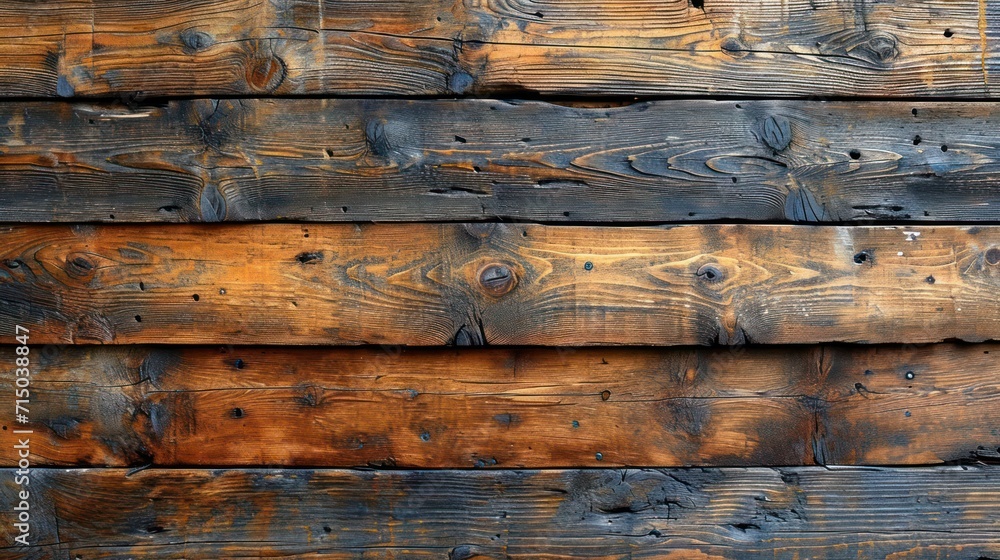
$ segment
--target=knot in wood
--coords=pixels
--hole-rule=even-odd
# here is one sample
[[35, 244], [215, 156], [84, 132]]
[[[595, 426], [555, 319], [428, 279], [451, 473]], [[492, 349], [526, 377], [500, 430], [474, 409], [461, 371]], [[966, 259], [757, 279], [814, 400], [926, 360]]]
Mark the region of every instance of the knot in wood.
[[737, 37], [727, 37], [722, 42], [720, 46], [723, 52], [734, 58], [742, 58], [750, 54], [750, 50], [744, 41]]
[[504, 264], [492, 264], [484, 267], [480, 273], [479, 278], [480, 283], [486, 292], [494, 296], [501, 296], [510, 292], [516, 286], [517, 282], [516, 276], [511, 268]]
[[772, 149], [777, 152], [784, 150], [790, 145], [792, 137], [791, 127], [789, 122], [785, 117], [778, 115], [766, 117], [761, 126], [761, 135], [764, 142]]
[[863, 46], [864, 52], [871, 61], [881, 63], [889, 62], [898, 56], [898, 45], [895, 37], [886, 33], [874, 33]]
[[448, 89], [453, 93], [460, 94], [464, 93], [473, 85], [474, 81], [473, 77], [469, 74], [463, 71], [459, 71], [449, 76], [447, 83]]
[[95, 263], [87, 256], [82, 254], [72, 254], [67, 257], [64, 269], [69, 276], [76, 278], [85, 277], [91, 275], [96, 267]]
[[380, 157], [388, 157], [392, 152], [392, 147], [386, 132], [385, 123], [379, 120], [372, 120], [367, 123], [365, 129], [365, 135], [366, 147], [370, 153]]
[[988, 250], [985, 255], [985, 259], [988, 264], [994, 266], [1000, 264], [1000, 248], [995, 248], [995, 247]]
[[286, 77], [287, 69], [283, 60], [277, 56], [260, 53], [254, 53], [248, 62], [246, 68], [246, 82], [254, 92], [270, 93], [276, 90]]
[[207, 222], [219, 222], [225, 219], [227, 211], [227, 205], [224, 197], [215, 185], [211, 184], [206, 184], [202, 191], [200, 201], [200, 208], [202, 221]]
[[208, 48], [214, 44], [214, 38], [208, 33], [191, 29], [187, 29], [180, 33], [180, 40], [184, 46], [183, 50], [188, 54], [192, 54], [195, 52]]
[[711, 283], [721, 282], [725, 277], [725, 271], [716, 264], [707, 264], [700, 267], [696, 273], [697, 277], [702, 280]]

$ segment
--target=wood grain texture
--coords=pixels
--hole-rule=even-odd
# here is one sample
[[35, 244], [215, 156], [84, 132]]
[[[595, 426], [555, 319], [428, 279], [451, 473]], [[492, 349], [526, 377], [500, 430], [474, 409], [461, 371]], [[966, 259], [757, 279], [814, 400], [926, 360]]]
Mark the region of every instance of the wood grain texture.
[[643, 345], [851, 342], [929, 342], [951, 339], [978, 341], [1000, 338], [1000, 227], [687, 226], [647, 228], [571, 227], [494, 224], [323, 224], [179, 225], [167, 228], [142, 226], [6, 226], [0, 229], [0, 337], [12, 344], [15, 323], [31, 329], [33, 343], [151, 343], [479, 345], [483, 344], [577, 346], [614, 344]]
[[[577, 558], [625, 559], [702, 558], [982, 558], [1000, 555], [999, 523], [1000, 473], [996, 467], [948, 467], [917, 469], [825, 469], [813, 467], [772, 469], [477, 471], [428, 471], [262, 470], [226, 471], [150, 469], [129, 475], [123, 470], [35, 470], [31, 488], [37, 509], [33, 549], [17, 551], [24, 560], [48, 558], [347, 558], [552, 559]], [[0, 501], [9, 512], [13, 501], [12, 471], [5, 470]], [[4, 547], [12, 541], [12, 525], [3, 522], [0, 533]]]
[[[850, 346], [725, 349], [405, 349], [397, 347], [342, 349], [230, 347], [47, 347], [36, 352], [31, 391], [31, 424], [13, 426], [32, 430], [33, 465], [110, 466], [294, 466], [307, 467], [516, 468], [639, 466], [771, 466], [825, 464], [927, 464], [963, 460], [1000, 458], [1000, 345], [935, 344], [923, 347]], [[0, 431], [0, 447], [11, 449], [21, 435]], [[15, 466], [17, 457], [0, 456], [0, 465]], [[13, 385], [13, 372], [0, 375]]]
[[542, 94], [603, 95], [956, 96], [992, 97], [998, 64], [997, 35], [1000, 9], [987, 1], [897, 0], [892, 2], [739, 0], [649, 2], [645, 0], [546, 2], [526, 0], [387, 2], [364, 0], [282, 0], [255, 4], [242, 0], [137, 3], [121, 0], [59, 0], [37, 11], [33, 3], [13, 2], [0, 8], [0, 94], [10, 96], [209, 95], [276, 94], [427, 95], [538, 93]]
[[1000, 153], [995, 132], [1000, 123], [1000, 106], [992, 103], [910, 103], [755, 101], [727, 102], [699, 101], [646, 102], [617, 107], [564, 106], [538, 102], [460, 101], [203, 99], [129, 108], [115, 104], [49, 102], [0, 104], [0, 190], [0, 220], [7, 222], [140, 222], [290, 220], [329, 221], [455, 221], [506, 220], [580, 223], [698, 221], [723, 219], [814, 222], [882, 221], [1000, 221]]

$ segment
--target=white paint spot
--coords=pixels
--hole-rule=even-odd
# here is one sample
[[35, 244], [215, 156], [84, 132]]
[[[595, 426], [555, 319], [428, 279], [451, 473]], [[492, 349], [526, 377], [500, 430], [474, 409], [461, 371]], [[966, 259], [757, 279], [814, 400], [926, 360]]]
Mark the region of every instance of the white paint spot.
[[921, 232], [911, 231], [906, 231], [902, 232], [904, 233], [906, 241], [915, 241], [917, 237], [921, 236]]

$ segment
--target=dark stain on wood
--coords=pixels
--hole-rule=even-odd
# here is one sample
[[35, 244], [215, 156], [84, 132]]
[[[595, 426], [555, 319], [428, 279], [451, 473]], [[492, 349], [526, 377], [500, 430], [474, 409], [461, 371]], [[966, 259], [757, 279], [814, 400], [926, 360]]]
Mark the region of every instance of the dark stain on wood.
[[[7, 108], [12, 132], [0, 138], [0, 218], [7, 222], [76, 221], [148, 222], [294, 220], [317, 221], [516, 221], [623, 223], [724, 220], [820, 222], [990, 222], [1000, 220], [1000, 205], [995, 204], [1000, 156], [993, 141], [999, 121], [997, 104], [752, 101], [736, 103], [698, 100], [632, 103], [619, 107], [564, 106], [541, 102], [504, 103], [491, 100], [198, 100], [126, 107], [103, 103], [15, 103]], [[918, 120], [909, 113], [915, 104], [924, 110]]]
[[[796, 468], [615, 470], [473, 471], [215, 470], [149, 469], [124, 477], [124, 470], [37, 470], [37, 493], [48, 507], [37, 511], [37, 536], [32, 553], [41, 558], [58, 550], [85, 558], [97, 554], [139, 557], [170, 555], [210, 557], [251, 555], [351, 557], [361, 548], [403, 548], [411, 558], [488, 558], [574, 555], [643, 558], [689, 557], [742, 558], [776, 554], [828, 558], [907, 555], [974, 558], [998, 556], [1000, 549], [990, 537], [997, 522], [996, 467], [973, 466], [916, 469]], [[13, 503], [11, 486], [0, 487], [3, 502]], [[276, 513], [283, 512], [281, 526], [272, 524]], [[0, 535], [10, 538], [11, 527], [3, 525]], [[210, 511], [216, 512], [204, 522], [192, 523]], [[915, 509], [918, 515], [899, 515]], [[869, 531], [878, 525], [877, 538]]]

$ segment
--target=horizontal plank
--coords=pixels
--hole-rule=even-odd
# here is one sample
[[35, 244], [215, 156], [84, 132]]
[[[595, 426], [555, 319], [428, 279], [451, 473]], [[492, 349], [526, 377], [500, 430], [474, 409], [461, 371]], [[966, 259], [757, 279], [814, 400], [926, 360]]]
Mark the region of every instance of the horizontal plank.
[[[338, 349], [255, 347], [46, 347], [35, 350], [28, 423], [0, 432], [0, 447], [11, 449], [20, 437], [13, 429], [30, 429], [34, 465], [163, 466], [385, 466], [427, 468], [528, 468], [610, 466], [769, 466], [827, 464], [924, 464], [1000, 457], [1000, 345], [773, 347], [729, 349], [406, 349], [398, 347]], [[0, 456], [0, 465], [15, 466], [18, 458], [12, 454]], [[15, 385], [12, 371], [0, 374], [9, 386]], [[0, 355], [14, 356], [9, 346]]]
[[1000, 227], [895, 228], [891, 227], [697, 226], [666, 228], [591, 228], [458, 224], [370, 225], [310, 225], [263, 224], [221, 227], [177, 225], [167, 229], [136, 226], [9, 226], [0, 231], [4, 249], [5, 340], [12, 341], [14, 322], [30, 328], [39, 342], [206, 342], [302, 344], [540, 344], [545, 345], [735, 343], [792, 343], [837, 340], [879, 342], [927, 342], [949, 338], [980, 340], [997, 337], [1000, 320], [992, 291], [1000, 279]]
[[[824, 469], [815, 467], [771, 469], [482, 471], [422, 471], [268, 470], [224, 471], [151, 469], [132, 474], [117, 469], [32, 471], [30, 549], [11, 547], [17, 530], [9, 523], [0, 524], [1, 551], [23, 558], [230, 558], [241, 557], [519, 559], [552, 558], [656, 559], [669, 558], [985, 558], [1000, 555], [996, 529], [1000, 521], [1000, 470], [996, 467], [948, 467], [913, 469]], [[0, 502], [8, 512], [16, 505], [13, 470], [4, 470]]]
[[16, 324], [30, 329], [33, 343], [149, 343], [482, 345], [486, 344], [558, 346], [807, 343], [830, 341], [923, 343], [952, 339], [975, 341], [1000, 338], [1000, 227], [916, 227], [696, 226], [625, 228], [479, 224], [294, 224], [198, 225], [179, 224], [168, 227], [35, 225], [0, 227], [0, 342], [13, 344]]
[[0, 94], [9, 96], [200, 95], [283, 94], [428, 95], [537, 93], [563, 95], [614, 95], [921, 96], [992, 97], [1000, 58], [996, 55], [1000, 9], [987, 1], [903, 0], [877, 2], [789, 0], [715, 0], [708, 2], [630, 0], [540, 3], [527, 0], [476, 2], [449, 0], [386, 3], [363, 0], [285, 0], [260, 4], [237, 0], [145, 3], [141, 8], [122, 0], [58, 0], [39, 10], [32, 4], [8, 3], [0, 11]]
[[290, 220], [327, 221], [459, 221], [506, 220], [556, 222], [677, 222], [727, 219], [814, 222], [881, 221], [1000, 221], [1000, 148], [995, 141], [1000, 119], [1000, 105], [989, 103], [802, 102], [792, 101], [678, 101], [637, 103], [619, 107], [565, 106], [539, 102], [358, 100], [352, 99], [217, 100], [203, 99], [129, 108], [114, 104], [46, 102], [0, 104], [0, 119], [10, 127], [0, 138], [0, 222], [142, 222]]

